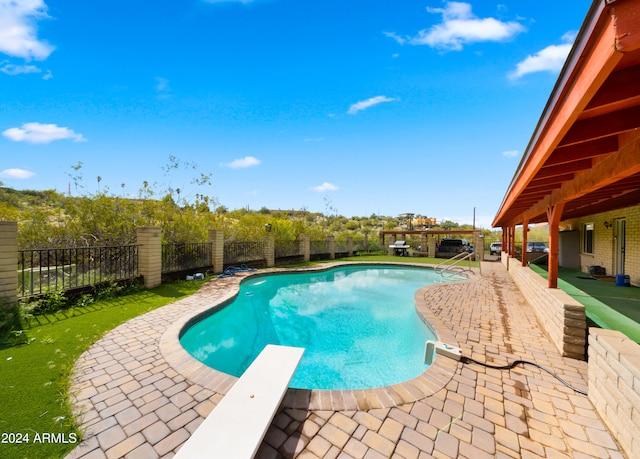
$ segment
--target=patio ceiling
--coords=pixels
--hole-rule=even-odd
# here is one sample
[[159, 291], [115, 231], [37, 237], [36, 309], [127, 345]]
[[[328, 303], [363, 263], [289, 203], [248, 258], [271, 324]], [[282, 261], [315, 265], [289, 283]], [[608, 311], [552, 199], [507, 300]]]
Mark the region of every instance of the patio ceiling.
[[640, 0], [595, 0], [592, 5], [508, 190], [493, 223], [494, 227], [514, 226], [525, 222], [536, 223], [548, 221], [547, 210], [560, 203], [564, 203], [561, 220], [578, 217], [640, 204]]

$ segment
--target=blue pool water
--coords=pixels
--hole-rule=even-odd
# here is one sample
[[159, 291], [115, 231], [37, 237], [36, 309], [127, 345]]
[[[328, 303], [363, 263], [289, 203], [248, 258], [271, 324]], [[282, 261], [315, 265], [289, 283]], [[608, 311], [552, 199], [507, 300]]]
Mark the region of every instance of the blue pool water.
[[347, 266], [320, 272], [290, 273], [253, 277], [242, 283], [239, 294], [233, 302], [190, 327], [180, 338], [183, 347], [194, 357], [212, 368], [239, 377], [267, 344], [276, 344], [304, 347], [306, 351], [291, 383], [291, 387], [310, 389], [360, 389], [386, 386], [411, 379], [422, 373], [428, 366], [423, 363], [425, 340], [436, 338], [415, 311], [414, 294], [423, 285], [449, 281], [430, 269], [389, 266]]

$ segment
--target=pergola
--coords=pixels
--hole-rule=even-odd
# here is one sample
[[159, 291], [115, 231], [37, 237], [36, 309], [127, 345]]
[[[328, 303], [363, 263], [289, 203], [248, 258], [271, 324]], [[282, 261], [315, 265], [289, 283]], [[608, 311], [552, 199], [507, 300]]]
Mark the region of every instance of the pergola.
[[526, 246], [527, 230], [529, 223], [549, 222], [549, 288], [557, 288], [558, 260], [558, 230], [560, 221], [640, 204], [640, 87], [640, 0], [595, 0], [589, 11], [501, 205], [492, 225], [503, 229], [503, 247], [510, 256], [514, 255], [515, 226], [523, 225], [523, 246]]
[[453, 236], [472, 235], [474, 239], [474, 244], [476, 239], [480, 236], [480, 230], [442, 230], [428, 229], [426, 230], [384, 230], [380, 232], [380, 236], [383, 247], [386, 246], [386, 235], [395, 236], [417, 235], [426, 236], [430, 235], [434, 236], [443, 236], [448, 237]]

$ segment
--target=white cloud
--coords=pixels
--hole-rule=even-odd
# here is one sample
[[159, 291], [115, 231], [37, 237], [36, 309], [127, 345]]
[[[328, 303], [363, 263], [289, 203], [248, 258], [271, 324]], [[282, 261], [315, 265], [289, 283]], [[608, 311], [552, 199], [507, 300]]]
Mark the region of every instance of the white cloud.
[[348, 111], [348, 114], [354, 114], [358, 112], [369, 108], [382, 103], [395, 101], [395, 98], [391, 98], [384, 96], [376, 96], [363, 101], [361, 101], [351, 105]]
[[156, 80], [156, 84], [155, 89], [159, 92], [165, 92], [169, 91], [169, 80], [165, 78], [161, 77], [156, 77], [155, 80]]
[[221, 163], [221, 166], [235, 169], [240, 168], [246, 168], [259, 165], [260, 164], [260, 160], [252, 156], [248, 156], [243, 158], [237, 159], [229, 163]]
[[442, 14], [442, 22], [428, 29], [423, 29], [414, 37], [409, 39], [409, 43], [416, 45], [426, 45], [447, 51], [457, 51], [462, 50], [464, 45], [477, 42], [496, 41], [505, 41], [526, 29], [516, 21], [504, 22], [494, 18], [479, 18], [474, 15], [470, 4], [462, 2], [448, 2], [444, 8], [427, 8], [428, 13]]
[[515, 157], [519, 155], [519, 152], [516, 150], [510, 150], [508, 151], [504, 151], [502, 154], [503, 156], [508, 157]]
[[322, 184], [311, 188], [311, 190], [315, 191], [316, 192], [321, 192], [332, 191], [339, 190], [337, 186], [331, 183], [327, 182], [323, 182]]
[[44, 124], [36, 122], [24, 123], [20, 129], [16, 127], [5, 130], [2, 134], [7, 138], [15, 142], [25, 141], [31, 143], [49, 143], [55, 140], [71, 139], [75, 142], [87, 141], [81, 134], [77, 134], [73, 130], [66, 127], [60, 127], [54, 124]]
[[52, 45], [38, 39], [36, 22], [41, 19], [48, 19], [47, 7], [43, 0], [0, 0], [0, 52], [12, 56], [29, 60], [33, 59], [40, 60], [46, 59], [55, 49]]
[[[23, 74], [30, 74], [37, 73], [39, 74], [43, 72], [42, 69], [34, 65], [29, 64], [27, 65], [19, 65], [11, 63], [7, 60], [0, 62], [0, 72], [4, 73], [8, 75], [13, 76]], [[42, 75], [42, 79], [47, 80], [53, 78], [52, 72], [48, 70]]]
[[0, 63], [0, 71], [8, 75], [15, 75], [33, 73], [40, 73], [43, 71], [36, 66], [32, 65], [18, 65], [10, 63], [8, 61], [4, 61]]
[[409, 40], [405, 37], [400, 36], [397, 34], [393, 32], [383, 32], [384, 35], [392, 39], [398, 43], [400, 44], [404, 44]]
[[15, 168], [12, 168], [4, 170], [0, 173], [0, 178], [19, 179], [26, 179], [31, 177], [35, 174], [33, 172], [21, 169]]
[[568, 32], [562, 38], [563, 44], [557, 45], [550, 45], [534, 54], [527, 57], [516, 65], [516, 69], [509, 74], [510, 79], [518, 79], [530, 73], [543, 72], [559, 73], [561, 70], [572, 47], [576, 36], [575, 32]]

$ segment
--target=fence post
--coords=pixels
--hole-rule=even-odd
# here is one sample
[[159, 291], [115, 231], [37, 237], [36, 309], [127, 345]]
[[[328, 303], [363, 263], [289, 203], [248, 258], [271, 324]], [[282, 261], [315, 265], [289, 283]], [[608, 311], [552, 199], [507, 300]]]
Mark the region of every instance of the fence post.
[[161, 228], [157, 227], [137, 227], [138, 261], [138, 272], [143, 276], [145, 288], [153, 288], [161, 285], [162, 261]]
[[4, 301], [7, 305], [14, 305], [18, 300], [18, 258], [18, 235], [17, 222], [0, 221], [0, 300]]
[[484, 236], [476, 232], [473, 238], [475, 260], [480, 261], [484, 260]]
[[353, 237], [349, 236], [347, 236], [346, 239], [346, 244], [347, 256], [351, 257], [352, 255], [353, 257]]
[[222, 273], [224, 270], [224, 232], [221, 230], [208, 230], [208, 240], [212, 247], [212, 258], [211, 262], [213, 267], [213, 273]]
[[299, 234], [299, 253], [303, 256], [304, 262], [310, 262], [310, 256], [311, 252], [310, 247], [310, 236], [307, 234]]
[[264, 255], [266, 262], [266, 267], [271, 267], [275, 266], [275, 237], [271, 235], [266, 237], [264, 247]]
[[390, 239], [388, 247], [383, 247], [383, 250], [386, 250], [387, 255], [394, 255], [394, 249], [392, 246], [395, 244], [397, 235], [393, 234], [392, 234], [390, 238]]
[[432, 258], [435, 258], [437, 249], [435, 236], [432, 235], [429, 239], [428, 244], [428, 256]]
[[370, 251], [369, 250], [368, 237], [368, 233], [365, 232], [363, 238], [363, 245], [362, 250], [364, 250], [366, 252]]
[[331, 259], [335, 259], [335, 236], [328, 236], [327, 239], [329, 254], [329, 258]]

